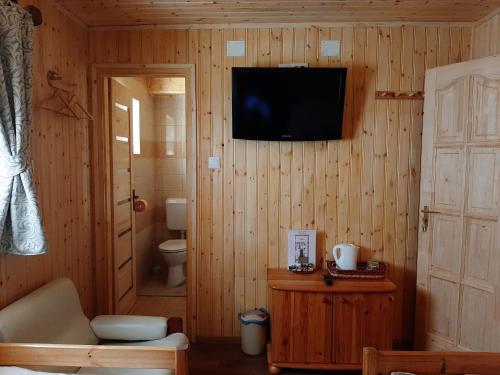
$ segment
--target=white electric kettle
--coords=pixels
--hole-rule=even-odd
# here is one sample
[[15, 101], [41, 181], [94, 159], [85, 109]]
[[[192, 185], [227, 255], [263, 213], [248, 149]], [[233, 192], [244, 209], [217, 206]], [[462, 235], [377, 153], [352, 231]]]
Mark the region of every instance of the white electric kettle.
[[359, 247], [353, 244], [348, 244], [344, 243], [342, 244], [338, 244], [334, 246], [332, 251], [337, 267], [343, 270], [357, 270], [357, 258]]

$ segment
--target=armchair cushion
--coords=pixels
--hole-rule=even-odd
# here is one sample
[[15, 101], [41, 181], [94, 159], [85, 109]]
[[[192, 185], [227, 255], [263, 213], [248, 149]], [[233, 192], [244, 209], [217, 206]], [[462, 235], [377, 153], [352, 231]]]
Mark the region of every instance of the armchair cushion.
[[90, 323], [90, 325], [95, 335], [102, 340], [144, 341], [151, 340], [156, 340], [164, 338], [167, 334], [167, 318], [161, 317], [118, 315], [101, 315], [93, 319]]

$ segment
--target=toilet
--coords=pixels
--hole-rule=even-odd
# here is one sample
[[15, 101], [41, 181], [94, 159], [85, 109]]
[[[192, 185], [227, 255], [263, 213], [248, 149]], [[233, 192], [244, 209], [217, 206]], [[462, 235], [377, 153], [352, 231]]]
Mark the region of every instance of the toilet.
[[168, 268], [168, 272], [167, 287], [175, 287], [183, 284], [186, 279], [185, 265], [187, 260], [187, 248], [185, 236], [187, 227], [187, 221], [186, 217], [187, 211], [186, 202], [186, 198], [168, 198], [165, 203], [166, 215], [166, 224], [168, 229], [173, 230], [180, 231], [180, 235], [181, 239], [169, 239], [159, 244], [158, 248]]

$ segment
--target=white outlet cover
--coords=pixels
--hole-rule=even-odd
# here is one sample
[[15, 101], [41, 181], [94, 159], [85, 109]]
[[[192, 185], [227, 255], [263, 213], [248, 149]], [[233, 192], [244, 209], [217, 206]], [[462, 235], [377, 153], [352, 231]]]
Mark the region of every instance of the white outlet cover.
[[240, 57], [245, 56], [245, 41], [227, 41], [227, 56], [230, 57]]
[[221, 166], [220, 157], [216, 156], [211, 156], [209, 157], [208, 158], [208, 168], [211, 169], [217, 169], [221, 168]]
[[321, 56], [328, 57], [326, 56], [332, 57], [336, 57], [340, 56], [340, 40], [322, 40], [321, 43]]

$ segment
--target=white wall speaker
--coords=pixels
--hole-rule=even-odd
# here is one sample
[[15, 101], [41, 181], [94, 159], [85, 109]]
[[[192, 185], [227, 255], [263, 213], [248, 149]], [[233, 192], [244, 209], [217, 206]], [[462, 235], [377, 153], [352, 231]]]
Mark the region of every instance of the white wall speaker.
[[227, 41], [227, 57], [241, 57], [245, 56], [245, 41]]
[[326, 57], [336, 57], [340, 56], [340, 40], [322, 40], [321, 43], [321, 56]]

